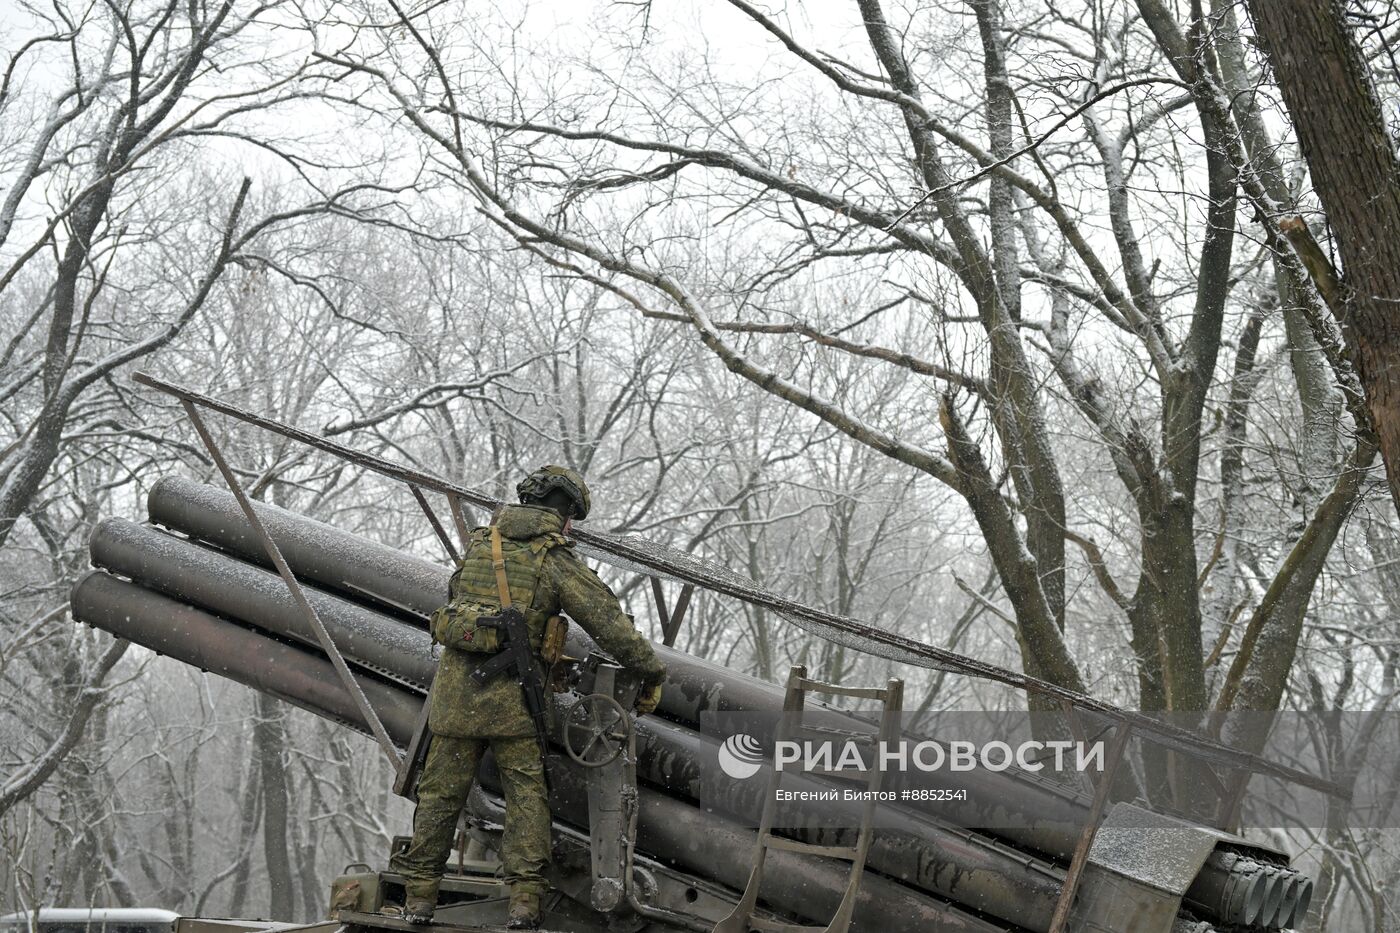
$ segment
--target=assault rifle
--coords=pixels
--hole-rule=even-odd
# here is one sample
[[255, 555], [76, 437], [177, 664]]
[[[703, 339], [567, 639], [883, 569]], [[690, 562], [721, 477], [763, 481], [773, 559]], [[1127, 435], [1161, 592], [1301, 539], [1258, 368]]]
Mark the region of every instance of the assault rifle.
[[520, 685], [526, 709], [533, 722], [542, 760], [548, 770], [548, 732], [545, 684], [535, 657], [531, 650], [527, 624], [521, 610], [508, 606], [495, 615], [479, 616], [476, 621], [477, 627], [494, 630], [497, 634], [498, 652], [472, 672], [471, 678], [479, 687], [498, 674], [504, 674], [516, 680]]

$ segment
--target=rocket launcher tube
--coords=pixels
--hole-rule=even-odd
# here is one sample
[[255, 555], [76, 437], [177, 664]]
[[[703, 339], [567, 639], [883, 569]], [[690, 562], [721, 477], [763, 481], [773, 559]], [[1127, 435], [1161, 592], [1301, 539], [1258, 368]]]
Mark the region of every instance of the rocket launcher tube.
[[[277, 635], [320, 648], [315, 635], [278, 574], [147, 526], [119, 519], [105, 519], [94, 528], [88, 543], [93, 564], [155, 590], [225, 617], [243, 620]], [[431, 682], [436, 664], [431, 655], [431, 639], [427, 632], [315, 587], [305, 587], [306, 596], [321, 618], [330, 626], [334, 641], [345, 657], [383, 676], [424, 692]]]
[[[279, 641], [104, 572], [92, 571], [80, 580], [71, 594], [73, 618], [205, 671], [210, 671], [367, 734], [370, 730], [324, 654]], [[422, 698], [365, 673], [356, 679], [395, 744], [406, 745], [413, 731]]]

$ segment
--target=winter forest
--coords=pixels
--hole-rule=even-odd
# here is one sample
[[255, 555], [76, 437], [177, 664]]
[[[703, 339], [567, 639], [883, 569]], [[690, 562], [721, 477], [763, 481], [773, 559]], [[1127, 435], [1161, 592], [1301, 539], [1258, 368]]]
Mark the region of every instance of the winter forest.
[[[312, 920], [325, 914], [326, 880], [351, 862], [377, 862], [410, 813], [371, 739], [72, 621], [67, 596], [88, 568], [87, 535], [103, 517], [145, 520], [145, 493], [163, 476], [220, 482], [177, 403], [131, 382], [136, 369], [507, 499], [526, 469], [554, 461], [582, 471], [594, 489], [588, 527], [647, 538], [719, 563], [799, 601], [1134, 709], [1191, 714], [1219, 735], [1238, 711], [1388, 712], [1400, 663], [1400, 521], [1325, 270], [1341, 263], [1293, 122], [1243, 0], [829, 0], [802, 2], [310, 0], [3, 0], [0, 20], [0, 913], [42, 906], [148, 906], [209, 915]], [[774, 681], [798, 661], [829, 682], [906, 677], [908, 706], [923, 710], [1024, 707], [1022, 694], [832, 646], [746, 603], [698, 594], [677, 647]], [[447, 558], [404, 487], [233, 421], [209, 419], [252, 495], [432, 559]], [[1306, 930], [1392, 931], [1400, 924], [1400, 835], [1386, 828], [1256, 826], [1319, 880]], [[1387, 0], [1326, 4], [1361, 50], [1388, 120], [1396, 115], [1400, 9]], [[1317, 741], [1332, 777], [1354, 773], [1370, 744], [1364, 728]], [[661, 637], [646, 582], [600, 567], [644, 632]], [[1145, 752], [1132, 766], [1145, 795], [1171, 796], [1171, 768]]]

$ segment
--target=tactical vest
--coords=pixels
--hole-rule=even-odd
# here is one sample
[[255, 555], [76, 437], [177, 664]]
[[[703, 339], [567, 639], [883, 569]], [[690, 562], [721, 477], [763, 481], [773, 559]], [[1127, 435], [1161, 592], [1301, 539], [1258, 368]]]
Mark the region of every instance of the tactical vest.
[[[477, 617], [497, 614], [502, 609], [497, 579], [492, 563], [490, 528], [477, 528], [470, 534], [464, 552], [450, 581], [449, 602], [433, 613], [430, 622], [433, 639], [446, 647], [469, 652], [495, 653], [499, 648], [496, 630], [476, 626]], [[551, 620], [553, 608], [547, 595], [540, 606], [536, 603], [544, 561], [551, 548], [565, 545], [568, 541], [562, 534], [549, 533], [524, 540], [501, 537], [501, 546], [511, 603], [524, 614], [529, 633], [531, 650], [539, 653]]]

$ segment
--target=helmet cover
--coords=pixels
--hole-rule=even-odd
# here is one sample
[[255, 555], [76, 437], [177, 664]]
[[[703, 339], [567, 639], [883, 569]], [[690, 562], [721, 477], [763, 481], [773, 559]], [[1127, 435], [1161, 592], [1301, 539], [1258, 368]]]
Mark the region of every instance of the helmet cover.
[[516, 490], [520, 501], [542, 499], [553, 489], [562, 489], [573, 502], [573, 517], [579, 520], [585, 519], [591, 508], [591, 499], [589, 490], [581, 474], [566, 467], [555, 465], [545, 465], [535, 470], [517, 484]]

